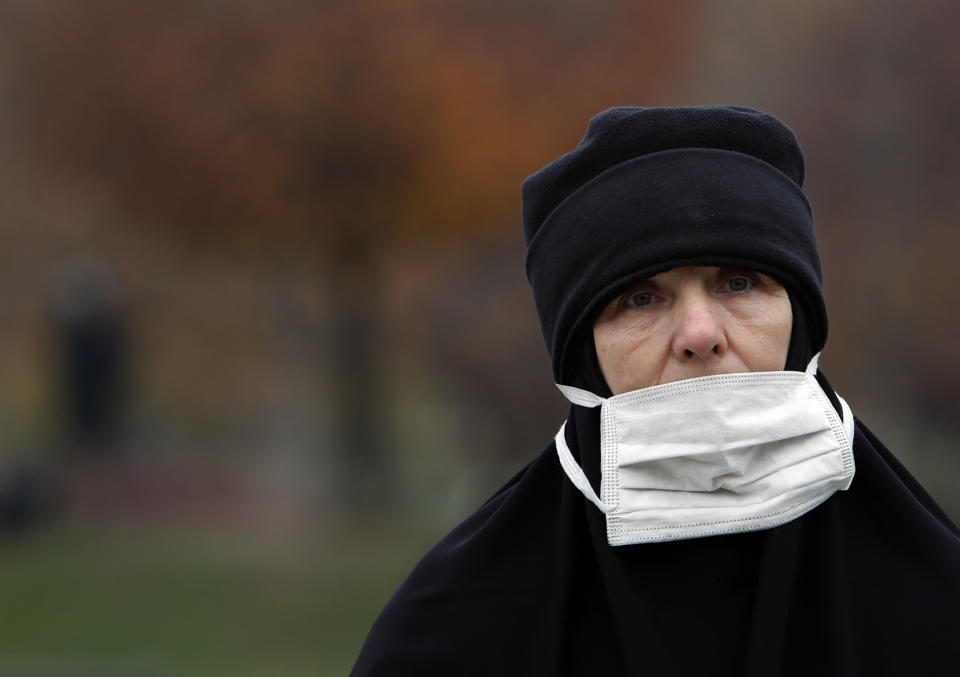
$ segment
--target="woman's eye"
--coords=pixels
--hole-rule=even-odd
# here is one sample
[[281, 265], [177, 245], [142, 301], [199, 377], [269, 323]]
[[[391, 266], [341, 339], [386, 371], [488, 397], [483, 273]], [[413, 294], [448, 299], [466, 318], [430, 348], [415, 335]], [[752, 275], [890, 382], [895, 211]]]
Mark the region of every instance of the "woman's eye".
[[649, 291], [639, 291], [629, 295], [626, 300], [628, 306], [637, 308], [647, 306], [653, 303], [655, 299], [654, 295]]
[[726, 285], [729, 290], [735, 292], [740, 292], [749, 290], [753, 285], [753, 280], [747, 276], [741, 275], [736, 275], [728, 278]]

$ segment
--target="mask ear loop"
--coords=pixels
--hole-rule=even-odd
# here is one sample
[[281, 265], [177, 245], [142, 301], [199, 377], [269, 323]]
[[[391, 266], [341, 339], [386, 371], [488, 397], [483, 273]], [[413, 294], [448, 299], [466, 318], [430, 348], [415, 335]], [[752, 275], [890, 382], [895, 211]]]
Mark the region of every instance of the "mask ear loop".
[[565, 440], [566, 420], [561, 426], [555, 438], [555, 444], [560, 463], [564, 471], [574, 486], [604, 514], [608, 513], [613, 509], [599, 498], [579, 465], [574, 458]]
[[852, 446], [855, 430], [853, 415], [851, 410], [848, 404], [841, 396], [837, 395], [841, 405], [843, 416], [843, 421], [844, 427], [851, 445]]
[[[855, 431], [855, 425], [852, 412], [848, 404], [839, 394], [835, 393], [840, 403], [844, 429], [847, 435], [849, 442], [852, 448]], [[819, 367], [819, 361], [821, 353], [817, 352], [811, 359], [805, 371], [806, 374], [815, 377]]]
[[569, 402], [588, 408], [594, 408], [601, 405], [607, 400], [587, 390], [567, 385], [556, 384], [557, 387]]
[[[564, 471], [572, 483], [586, 498], [592, 502], [605, 514], [613, 509], [600, 500], [579, 464], [575, 460], [565, 440], [565, 421], [555, 437], [555, 444], [560, 463]], [[558, 388], [571, 403], [588, 408], [593, 408], [602, 405], [605, 399], [589, 391], [571, 386], [557, 384]]]

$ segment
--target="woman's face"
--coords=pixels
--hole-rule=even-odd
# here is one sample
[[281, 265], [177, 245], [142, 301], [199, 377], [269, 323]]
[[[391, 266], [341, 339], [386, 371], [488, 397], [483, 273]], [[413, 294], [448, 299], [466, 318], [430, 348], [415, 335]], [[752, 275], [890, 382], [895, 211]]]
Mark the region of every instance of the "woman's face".
[[792, 326], [791, 306], [786, 290], [770, 277], [749, 270], [700, 266], [689, 266], [668, 270], [634, 285], [607, 305], [594, 324], [594, 338], [601, 371], [613, 394], [700, 376], [727, 373], [783, 370], [786, 361]]

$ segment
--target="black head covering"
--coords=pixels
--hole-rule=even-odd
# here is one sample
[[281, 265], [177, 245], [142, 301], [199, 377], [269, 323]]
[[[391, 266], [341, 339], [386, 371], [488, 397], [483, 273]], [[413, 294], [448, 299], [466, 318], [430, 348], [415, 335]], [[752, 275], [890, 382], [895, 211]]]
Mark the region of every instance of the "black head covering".
[[[960, 531], [861, 421], [856, 421], [854, 452], [857, 469], [851, 488], [787, 524], [755, 532], [615, 547], [607, 543], [605, 517], [567, 480], [552, 444], [427, 554], [392, 598], [372, 628], [352, 674], [399, 677], [427, 675], [749, 676], [960, 675]], [[592, 343], [582, 337], [599, 305], [631, 281], [679, 265], [736, 265], [769, 273], [787, 286], [795, 315], [787, 367], [800, 369], [826, 340], [826, 319], [812, 227], [801, 192], [802, 159], [792, 133], [770, 116], [741, 108], [615, 109], [595, 118], [582, 145], [525, 183], [528, 268], [557, 380], [571, 379], [598, 392], [602, 380]], [[600, 491], [599, 410], [571, 406], [565, 439], [596, 490]], [[817, 379], [835, 402], [835, 394], [821, 372]], [[738, 220], [732, 207], [746, 208], [751, 218]], [[671, 200], [682, 205], [673, 219]], [[763, 215], [780, 220], [764, 225]]]
[[744, 267], [770, 275], [782, 283], [808, 323], [814, 352], [822, 348], [827, 336], [827, 318], [811, 210], [802, 191], [805, 164], [794, 133], [774, 117], [748, 108], [711, 106], [684, 108], [613, 108], [594, 117], [580, 146], [528, 178], [523, 184], [524, 230], [528, 246], [526, 267], [557, 382], [577, 385], [570, 380], [584, 354], [582, 344], [588, 340], [593, 321], [607, 301], [635, 282], [682, 264]]

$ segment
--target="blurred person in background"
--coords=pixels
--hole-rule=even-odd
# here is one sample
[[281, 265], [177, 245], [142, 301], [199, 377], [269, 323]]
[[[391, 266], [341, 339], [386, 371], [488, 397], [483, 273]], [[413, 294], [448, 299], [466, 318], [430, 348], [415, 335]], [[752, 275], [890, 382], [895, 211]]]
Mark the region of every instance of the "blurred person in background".
[[119, 454], [126, 421], [131, 348], [127, 322], [121, 302], [116, 293], [115, 286], [106, 270], [94, 263], [76, 263], [62, 281], [58, 302], [54, 308], [53, 326], [57, 347], [56, 363], [64, 441], [69, 454], [88, 459]]
[[827, 316], [811, 210], [802, 191], [804, 161], [793, 132], [772, 116], [744, 107], [643, 108], [623, 107], [596, 115], [580, 145], [527, 179], [523, 187], [526, 266], [557, 384], [573, 405], [553, 443], [426, 555], [382, 611], [359, 656], [352, 675], [960, 675], [960, 531], [833, 389], [817, 365], [827, 337]]

